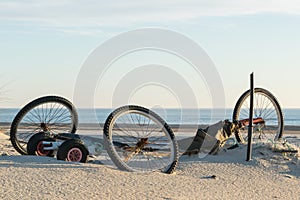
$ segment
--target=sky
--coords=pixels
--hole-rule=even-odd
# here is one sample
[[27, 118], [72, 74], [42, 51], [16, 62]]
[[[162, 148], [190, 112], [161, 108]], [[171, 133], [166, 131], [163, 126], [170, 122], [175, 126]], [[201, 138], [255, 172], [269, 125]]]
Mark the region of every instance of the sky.
[[[72, 100], [79, 75], [84, 64], [94, 50], [107, 41], [121, 34], [137, 29], [152, 28], [167, 30], [183, 35], [195, 42], [205, 51], [214, 64], [222, 83], [221, 89], [224, 93], [224, 105], [229, 108], [233, 107], [241, 94], [249, 88], [249, 75], [254, 71], [255, 85], [270, 90], [276, 97], [284, 108], [300, 108], [299, 76], [300, 72], [300, 1], [294, 0], [281, 1], [277, 0], [246, 0], [242, 1], [232, 0], [225, 1], [219, 0], [193, 0], [181, 1], [177, 0], [127, 1], [66, 0], [54, 1], [26, 0], [28, 1], [0, 0], [0, 7], [0, 108], [19, 108], [35, 98], [46, 95], [60, 95]], [[194, 77], [189, 64], [167, 52], [144, 50], [129, 54], [112, 63], [108, 71], [102, 80], [107, 82], [98, 81], [94, 96], [95, 107], [112, 107], [111, 98], [117, 82], [120, 82], [124, 75], [132, 70], [132, 66], [151, 64], [167, 65], [175, 69], [186, 78], [196, 97], [196, 106], [201, 107], [211, 107], [213, 103], [211, 92], [204, 78]], [[159, 83], [140, 87], [132, 92], [128, 102], [147, 106], [172, 107], [182, 107], [179, 97], [167, 87], [162, 87]]]

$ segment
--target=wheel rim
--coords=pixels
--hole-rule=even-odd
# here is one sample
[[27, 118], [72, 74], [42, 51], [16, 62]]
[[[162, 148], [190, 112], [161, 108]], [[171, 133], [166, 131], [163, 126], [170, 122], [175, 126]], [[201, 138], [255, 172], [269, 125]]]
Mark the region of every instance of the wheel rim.
[[33, 135], [39, 132], [49, 132], [54, 134], [71, 132], [74, 126], [75, 120], [71, 110], [66, 106], [61, 103], [55, 102], [47, 102], [40, 104], [28, 111], [23, 117], [20, 121], [17, 127], [16, 135], [16, 139], [18, 143], [20, 148], [26, 152], [26, 147], [29, 139]]
[[[260, 118], [258, 117], [264, 118], [265, 124], [259, 124], [253, 125], [253, 138], [256, 139], [271, 140], [278, 139], [281, 133], [282, 127], [282, 121], [280, 108], [276, 102], [267, 94], [263, 92], [259, 92], [255, 91], [254, 96], [254, 104], [253, 118]], [[243, 102], [240, 106], [237, 115], [237, 119], [240, 120], [249, 118], [250, 102], [250, 94], [245, 97]], [[241, 130], [241, 134], [247, 139], [246, 135], [247, 135], [248, 130], [244, 129], [246, 130]]]
[[147, 113], [136, 110], [128, 110], [114, 116], [109, 129], [110, 142], [113, 147], [114, 154], [118, 156], [118, 159], [125, 168], [134, 171], [148, 172], [162, 170], [171, 165], [175, 159], [176, 152], [174, 144], [171, 138], [163, 124], [153, 116]]
[[43, 141], [40, 141], [37, 146], [37, 151], [36, 149], [37, 155], [41, 156], [45, 156], [49, 155], [50, 151], [48, 150], [44, 150], [45, 145], [43, 145]]
[[83, 156], [83, 155], [82, 151], [78, 148], [73, 148], [69, 150], [67, 156], [67, 160], [73, 162], [80, 162]]

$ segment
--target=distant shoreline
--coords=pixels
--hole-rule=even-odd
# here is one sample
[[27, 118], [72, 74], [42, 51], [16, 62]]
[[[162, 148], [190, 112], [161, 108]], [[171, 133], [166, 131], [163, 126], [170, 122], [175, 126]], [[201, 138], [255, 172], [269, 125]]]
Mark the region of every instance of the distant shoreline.
[[[199, 125], [195, 124], [169, 124], [173, 131], [177, 131], [179, 129], [182, 131], [187, 131], [195, 130], [195, 128], [205, 128], [210, 125], [208, 124], [203, 124]], [[95, 123], [81, 123], [78, 125], [78, 129], [81, 130], [97, 130], [100, 128], [102, 129], [104, 125], [104, 123], [97, 124]], [[295, 131], [300, 132], [300, 126], [299, 126], [288, 125], [284, 126], [284, 131], [291, 131], [291, 132]], [[5, 122], [0, 122], [0, 129], [10, 129], [10, 127], [11, 123]]]
[[[198, 110], [190, 109], [163, 109], [159, 112], [153, 108], [153, 111], [160, 115], [168, 124], [181, 124], [188, 124], [186, 125], [195, 124], [203, 124], [203, 125], [215, 123], [221, 120], [229, 119], [232, 120], [232, 109], [226, 109], [225, 108], [226, 112], [219, 112], [218, 109], [196, 109]], [[112, 111], [111, 109], [77, 109], [78, 113], [78, 117], [79, 123], [104, 123], [109, 115]], [[282, 109], [284, 116], [284, 124], [290, 126], [300, 126], [300, 109]], [[20, 109], [7, 109], [1, 110], [0, 108], [0, 122], [7, 123], [11, 123]], [[271, 124], [277, 123], [275, 115], [270, 121]]]

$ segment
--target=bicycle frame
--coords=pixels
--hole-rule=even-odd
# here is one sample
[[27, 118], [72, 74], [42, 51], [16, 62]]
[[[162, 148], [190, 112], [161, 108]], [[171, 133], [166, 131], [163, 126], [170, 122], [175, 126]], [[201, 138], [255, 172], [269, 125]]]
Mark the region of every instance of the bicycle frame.
[[[241, 127], [239, 128], [244, 128], [250, 124], [250, 120], [248, 119], [242, 119], [244, 120], [239, 120], [239, 122], [238, 122]], [[258, 124], [265, 124], [265, 120], [263, 118], [259, 117], [258, 118], [254, 118], [253, 120], [253, 124], [257, 125]]]

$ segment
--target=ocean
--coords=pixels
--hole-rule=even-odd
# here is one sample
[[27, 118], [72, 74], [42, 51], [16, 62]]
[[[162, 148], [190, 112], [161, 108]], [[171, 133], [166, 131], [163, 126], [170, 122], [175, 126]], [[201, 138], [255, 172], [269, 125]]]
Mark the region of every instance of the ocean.
[[[227, 109], [223, 110], [217, 109], [161, 109], [159, 110], [153, 110], [158, 114], [169, 124], [212, 124], [218, 122], [218, 121], [227, 119], [232, 120], [233, 109]], [[112, 111], [112, 109], [78, 109], [79, 123], [104, 123], [107, 117]], [[284, 124], [291, 126], [300, 126], [300, 109], [283, 109], [284, 117]], [[11, 123], [17, 113], [21, 109], [10, 108], [6, 109], [2, 108], [0, 110], [0, 122]]]

